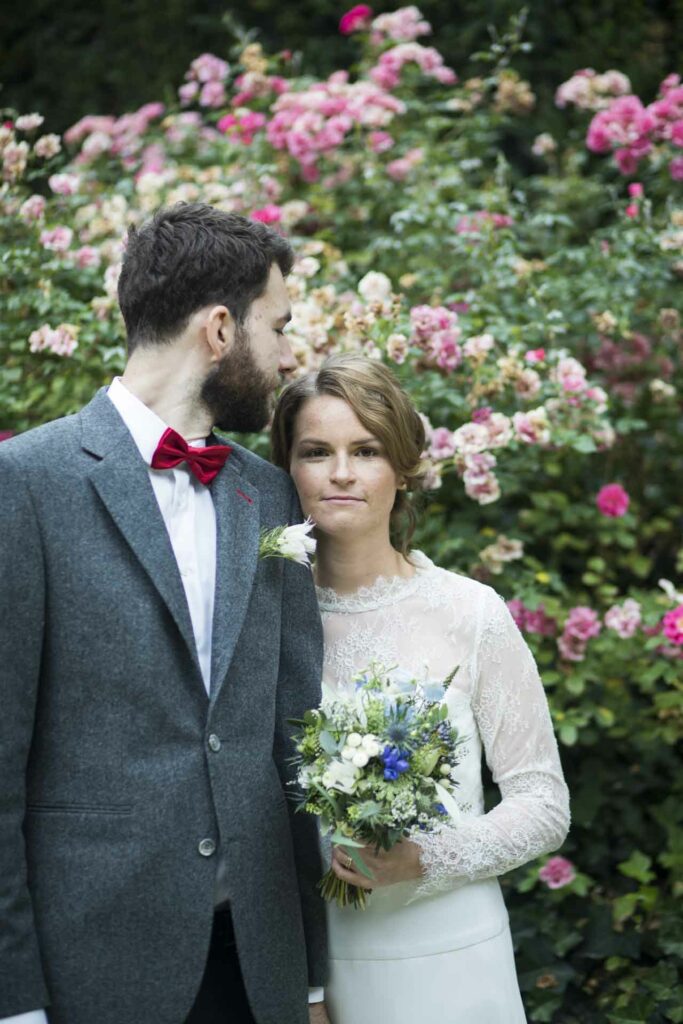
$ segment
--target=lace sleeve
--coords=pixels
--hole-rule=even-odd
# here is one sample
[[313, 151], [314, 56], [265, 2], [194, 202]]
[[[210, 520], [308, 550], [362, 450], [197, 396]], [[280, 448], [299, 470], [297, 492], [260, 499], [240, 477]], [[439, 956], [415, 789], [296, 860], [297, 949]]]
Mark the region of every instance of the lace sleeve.
[[487, 815], [465, 819], [455, 827], [444, 826], [436, 832], [416, 834], [413, 839], [421, 848], [421, 860], [425, 873], [418, 891], [419, 896], [504, 873], [540, 855], [559, 848], [569, 828], [569, 801], [544, 690], [532, 655], [503, 601], [493, 593], [487, 605], [478, 647], [473, 698], [473, 708], [489, 767], [503, 798]]

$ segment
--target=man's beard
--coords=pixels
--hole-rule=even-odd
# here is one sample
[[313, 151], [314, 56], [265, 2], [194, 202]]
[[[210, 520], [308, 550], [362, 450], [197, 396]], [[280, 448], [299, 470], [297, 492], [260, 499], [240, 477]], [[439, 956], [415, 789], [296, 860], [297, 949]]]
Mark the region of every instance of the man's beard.
[[218, 364], [210, 371], [203, 384], [200, 394], [201, 399], [211, 414], [214, 426], [225, 432], [258, 432], [268, 424], [272, 410], [274, 396], [278, 383], [277, 378], [270, 378], [255, 362], [250, 346], [248, 331], [239, 324], [236, 328], [234, 346]]

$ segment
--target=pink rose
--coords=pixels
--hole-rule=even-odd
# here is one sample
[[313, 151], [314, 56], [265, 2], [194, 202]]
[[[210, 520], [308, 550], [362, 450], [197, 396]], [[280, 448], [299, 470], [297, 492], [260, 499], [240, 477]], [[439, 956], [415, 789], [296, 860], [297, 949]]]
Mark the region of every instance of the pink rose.
[[638, 198], [642, 197], [644, 193], [644, 189], [642, 183], [637, 182], [633, 182], [628, 185], [628, 193], [630, 197], [634, 198]]
[[639, 213], [639, 208], [636, 203], [632, 203], [627, 206], [625, 210], [625, 215], [630, 218], [633, 219], [637, 217]]
[[683, 646], [683, 605], [679, 605], [678, 607], [667, 612], [664, 616], [662, 622], [662, 629], [665, 635], [670, 642], [678, 646]]
[[340, 20], [339, 25], [339, 30], [341, 34], [348, 35], [352, 34], [367, 27], [373, 12], [371, 8], [363, 3], [355, 6], [345, 13]]
[[282, 218], [282, 210], [277, 204], [267, 204], [265, 207], [252, 211], [251, 218], [266, 224], [278, 223]]
[[199, 90], [199, 85], [197, 81], [193, 80], [179, 86], [178, 93], [181, 105], [185, 106], [192, 102], [198, 94]]
[[669, 172], [672, 179], [678, 181], [683, 181], [683, 157], [675, 157], [669, 165]]
[[394, 144], [394, 140], [389, 133], [382, 131], [369, 132], [368, 139], [369, 145], [373, 152], [378, 153], [384, 152], [392, 148]]
[[617, 605], [612, 606], [605, 614], [605, 625], [616, 632], [620, 638], [625, 639], [632, 637], [637, 630], [641, 622], [641, 605], [633, 599], [627, 599], [621, 606]]
[[203, 85], [199, 98], [199, 103], [201, 106], [214, 108], [219, 107], [224, 105], [226, 101], [225, 89], [221, 81], [211, 79]]
[[587, 606], [574, 606], [570, 611], [564, 627], [564, 631], [565, 635], [586, 643], [590, 638], [597, 636], [601, 631], [601, 625], [598, 614], [594, 610]]
[[83, 269], [90, 268], [95, 268], [99, 266], [101, 261], [101, 255], [98, 249], [87, 245], [80, 248], [73, 254], [76, 263], [78, 267]]
[[614, 483], [603, 486], [598, 493], [596, 499], [596, 503], [599, 510], [604, 516], [613, 517], [621, 517], [625, 515], [628, 509], [630, 501], [629, 495], [620, 484]]
[[47, 229], [41, 232], [40, 237], [40, 243], [47, 249], [51, 251], [65, 251], [70, 247], [73, 236], [73, 231], [69, 228], [65, 226], [59, 226], [52, 229]]
[[33, 222], [41, 219], [44, 213], [46, 201], [42, 195], [34, 194], [24, 201], [19, 211], [19, 216], [27, 223]]
[[452, 458], [455, 453], [455, 445], [453, 439], [453, 433], [445, 427], [438, 427], [433, 430], [429, 451], [429, 455], [432, 459], [441, 460]]
[[524, 357], [526, 361], [532, 364], [542, 362], [546, 359], [546, 352], [545, 348], [537, 348], [526, 352]]
[[539, 878], [551, 889], [558, 889], [564, 887], [572, 882], [576, 876], [576, 871], [573, 864], [568, 860], [560, 856], [556, 856], [549, 859], [546, 863], [539, 871]]

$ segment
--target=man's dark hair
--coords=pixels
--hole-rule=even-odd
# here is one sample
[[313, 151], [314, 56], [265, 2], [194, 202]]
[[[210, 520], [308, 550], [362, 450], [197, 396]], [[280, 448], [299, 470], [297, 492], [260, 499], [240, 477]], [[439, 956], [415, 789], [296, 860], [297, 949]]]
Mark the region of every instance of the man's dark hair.
[[168, 342], [185, 328], [193, 313], [205, 306], [220, 304], [225, 305], [238, 325], [243, 324], [253, 301], [265, 291], [271, 268], [276, 263], [285, 277], [290, 272], [294, 259], [293, 250], [286, 239], [262, 223], [203, 204], [180, 203], [158, 211], [138, 229], [131, 227], [118, 286], [118, 298], [126, 327], [129, 353], [138, 345]]

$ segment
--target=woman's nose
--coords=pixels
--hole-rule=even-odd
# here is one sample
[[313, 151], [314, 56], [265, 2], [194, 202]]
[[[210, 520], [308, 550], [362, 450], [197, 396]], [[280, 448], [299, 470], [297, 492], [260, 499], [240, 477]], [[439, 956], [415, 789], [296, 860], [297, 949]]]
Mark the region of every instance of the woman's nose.
[[353, 479], [353, 469], [351, 461], [346, 454], [341, 454], [332, 460], [331, 471], [331, 480], [346, 483]]

